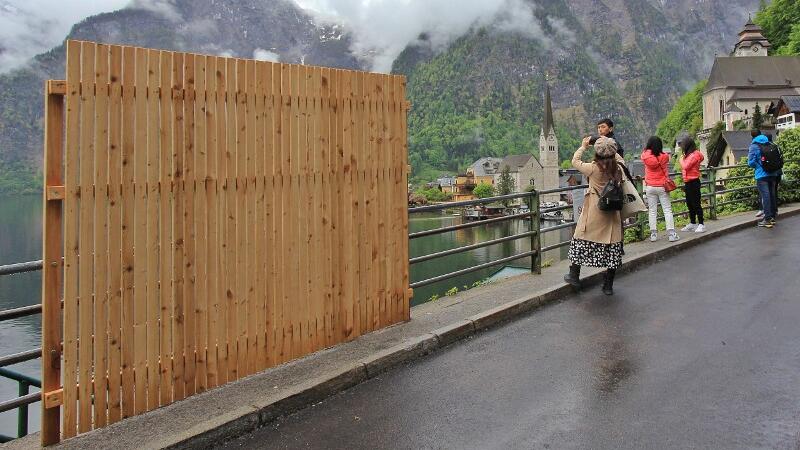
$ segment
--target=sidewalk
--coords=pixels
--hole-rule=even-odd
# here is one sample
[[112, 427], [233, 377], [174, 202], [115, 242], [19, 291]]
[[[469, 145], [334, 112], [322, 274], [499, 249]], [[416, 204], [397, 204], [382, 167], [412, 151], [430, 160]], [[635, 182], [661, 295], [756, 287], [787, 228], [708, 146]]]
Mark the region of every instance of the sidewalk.
[[[565, 261], [543, 270], [541, 275], [522, 275], [412, 308], [412, 321], [364, 336], [352, 342], [335, 347], [187, 399], [177, 403], [70, 440], [57, 447], [66, 449], [123, 448], [190, 448], [207, 447], [244, 434], [277, 418], [318, 402], [331, 395], [360, 383], [393, 366], [431, 352], [501, 322], [527, 313], [545, 304], [565, 299], [572, 292], [562, 279], [569, 263]], [[683, 233], [680, 242], [670, 243], [663, 238], [655, 243], [646, 242], [627, 245], [622, 272], [628, 272], [662, 259], [680, 251], [742, 228], [756, 226], [752, 211], [708, 222], [708, 231], [703, 234]], [[39, 439], [37, 434], [7, 444], [8, 448], [38, 448]], [[598, 289], [600, 270], [585, 270], [587, 289]], [[800, 214], [800, 205], [795, 204], [781, 208], [782, 216]], [[754, 228], [753, 232], [768, 233], [772, 231]]]

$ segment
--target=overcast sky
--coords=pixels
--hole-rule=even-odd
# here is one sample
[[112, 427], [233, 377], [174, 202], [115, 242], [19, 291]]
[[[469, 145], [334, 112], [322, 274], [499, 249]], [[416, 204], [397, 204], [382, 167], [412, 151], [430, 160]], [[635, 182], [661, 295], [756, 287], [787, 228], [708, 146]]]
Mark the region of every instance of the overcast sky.
[[[530, 5], [522, 0], [292, 0], [322, 21], [344, 23], [354, 34], [352, 50], [358, 55], [372, 55], [372, 70], [390, 71], [392, 62], [407, 45], [417, 40], [421, 33], [425, 33], [434, 48], [441, 49], [476, 24], [496, 23], [500, 28], [528, 34], [532, 37], [541, 37], [541, 28], [535, 19]], [[159, 4], [171, 0], [0, 0], [0, 74], [23, 64], [34, 55], [46, 51], [62, 42], [72, 25], [89, 16], [122, 8], [132, 3], [157, 9]]]

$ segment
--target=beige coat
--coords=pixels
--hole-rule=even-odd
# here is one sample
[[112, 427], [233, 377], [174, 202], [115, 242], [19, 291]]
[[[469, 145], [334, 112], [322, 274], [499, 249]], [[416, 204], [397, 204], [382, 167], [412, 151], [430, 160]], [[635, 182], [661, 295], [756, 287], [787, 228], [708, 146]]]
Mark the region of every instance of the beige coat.
[[[574, 154], [572, 161], [573, 167], [583, 174], [588, 180], [589, 187], [586, 192], [583, 208], [575, 229], [574, 238], [606, 244], [622, 242], [622, 224], [620, 212], [616, 211], [612, 212], [602, 211], [597, 207], [600, 194], [608, 181], [608, 177], [601, 173], [600, 168], [593, 162], [588, 163], [581, 161], [585, 149], [579, 148]], [[616, 158], [618, 162], [625, 163], [623, 159], [618, 154]]]

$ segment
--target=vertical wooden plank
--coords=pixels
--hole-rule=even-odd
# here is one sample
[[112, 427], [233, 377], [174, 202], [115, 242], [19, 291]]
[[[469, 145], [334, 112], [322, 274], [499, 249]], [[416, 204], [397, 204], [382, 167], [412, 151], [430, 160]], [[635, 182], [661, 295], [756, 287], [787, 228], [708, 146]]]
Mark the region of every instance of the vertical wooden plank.
[[95, 186], [93, 223], [94, 227], [94, 267], [98, 268], [94, 275], [94, 290], [95, 295], [94, 314], [95, 329], [94, 334], [94, 427], [103, 427], [107, 425], [107, 356], [108, 332], [107, 328], [108, 312], [108, 273], [104, 268], [108, 267], [108, 149], [108, 90], [109, 50], [107, 45], [98, 44], [96, 48], [94, 82], [95, 86], [94, 137], [94, 174]]
[[290, 165], [292, 149], [291, 142], [292, 109], [291, 68], [290, 64], [281, 64], [281, 87], [280, 134], [281, 138], [280, 173], [280, 182], [278, 186], [278, 197], [281, 201], [280, 212], [280, 228], [278, 234], [280, 249], [276, 262], [280, 274], [277, 279], [281, 281], [278, 285], [280, 295], [279, 320], [278, 324], [281, 342], [280, 363], [291, 358], [292, 338], [292, 306], [289, 299], [291, 294], [291, 239], [291, 203], [289, 194], [291, 190], [291, 183]]
[[[43, 195], [44, 211], [43, 234], [42, 314], [42, 392], [50, 392], [61, 388], [61, 375], [60, 366], [51, 362], [61, 360], [62, 317], [60, 301], [64, 267], [62, 261], [64, 254], [64, 236], [62, 232], [64, 201], [50, 201]], [[65, 102], [64, 94], [50, 94], [47, 81], [45, 85], [44, 140], [44, 177], [45, 189], [49, 186], [65, 186], [63, 173]], [[41, 445], [45, 446], [57, 443], [60, 439], [60, 406], [51, 408], [41, 408]]]
[[275, 277], [275, 258], [276, 248], [274, 236], [275, 230], [274, 219], [276, 210], [275, 195], [275, 162], [276, 144], [279, 140], [275, 123], [276, 119], [276, 102], [280, 92], [280, 64], [268, 63], [265, 68], [263, 84], [265, 98], [264, 103], [265, 116], [264, 121], [264, 173], [265, 205], [264, 209], [265, 231], [265, 284], [266, 306], [265, 322], [266, 348], [266, 367], [271, 367], [275, 365], [276, 336], [275, 331], [275, 285], [278, 281]]
[[184, 101], [184, 143], [183, 166], [185, 197], [183, 204], [184, 208], [184, 297], [184, 373], [185, 393], [187, 397], [196, 394], [196, 324], [197, 288], [196, 268], [195, 199], [197, 191], [197, 177], [195, 171], [195, 100], [196, 94], [195, 71], [195, 54], [184, 54], [184, 88], [186, 93]]
[[247, 312], [247, 261], [246, 192], [247, 188], [246, 167], [247, 150], [246, 141], [246, 61], [237, 59], [236, 64], [236, 181], [237, 185], [236, 196], [236, 205], [238, 220], [236, 224], [236, 258], [237, 316], [238, 336], [237, 340], [238, 354], [237, 369], [238, 377], [244, 376], [247, 372]]
[[208, 314], [208, 293], [206, 286], [208, 279], [208, 246], [207, 213], [208, 193], [206, 139], [206, 56], [195, 55], [194, 86], [195, 90], [194, 103], [194, 124], [195, 128], [194, 139], [195, 201], [194, 210], [195, 258], [196, 277], [194, 293], [195, 309], [194, 307], [196, 342], [196, 391], [199, 393], [207, 390], [207, 374]]
[[184, 298], [187, 281], [185, 277], [185, 221], [184, 212], [186, 200], [186, 176], [184, 172], [185, 101], [184, 84], [184, 53], [172, 53], [172, 119], [174, 125], [172, 139], [172, 157], [173, 165], [172, 170], [174, 183], [173, 192], [174, 199], [172, 207], [173, 227], [173, 284], [172, 341], [173, 366], [172, 371], [173, 401], [184, 399], [186, 395], [184, 368], [185, 364], [185, 303]]
[[151, 410], [159, 407], [160, 395], [160, 320], [161, 315], [159, 278], [160, 274], [159, 257], [160, 259], [159, 214], [160, 139], [159, 100], [158, 96], [160, 77], [160, 52], [156, 50], [147, 50], [147, 145], [146, 174], [146, 197], [147, 269], [147, 363], [147, 389], [148, 394], [147, 409]]
[[134, 183], [135, 121], [136, 117], [134, 105], [136, 50], [132, 47], [123, 47], [122, 110], [121, 122], [122, 126], [122, 190], [121, 235], [122, 245], [121, 256], [123, 269], [122, 278], [121, 358], [122, 372], [122, 418], [135, 415], [134, 334], [134, 271], [135, 267], [134, 252]]
[[[78, 344], [79, 246], [79, 212], [80, 190], [79, 178], [80, 122], [80, 98], [81, 46], [80, 42], [69, 40], [67, 44], [67, 59], [66, 68], [67, 82], [65, 139], [66, 143], [65, 168], [65, 186], [66, 196], [64, 204], [65, 214], [64, 218], [65, 250], [63, 331], [64, 335], [63, 365], [64, 369], [63, 374], [64, 382], [63, 425], [62, 430], [64, 438], [76, 436], [77, 426], [77, 383]], [[48, 436], [52, 437], [52, 430], [48, 430]]]
[[322, 180], [324, 155], [323, 150], [324, 139], [322, 135], [321, 102], [321, 68], [312, 66], [310, 82], [310, 128], [314, 129], [311, 135], [312, 145], [313, 176], [311, 180], [310, 198], [311, 209], [314, 215], [310, 234], [313, 240], [309, 257], [312, 277], [312, 297], [314, 305], [316, 331], [313, 352], [325, 347], [327, 309], [325, 277], [325, 266], [327, 257], [323, 244], [324, 224]]
[[238, 340], [239, 336], [238, 319], [238, 298], [239, 292], [237, 284], [237, 236], [236, 231], [237, 217], [237, 210], [236, 193], [238, 188], [236, 176], [237, 141], [236, 139], [237, 133], [236, 110], [237, 106], [236, 95], [236, 61], [232, 59], [226, 59], [226, 76], [227, 80], [226, 93], [227, 97], [226, 112], [227, 117], [226, 138], [227, 143], [226, 160], [226, 223], [225, 236], [227, 249], [226, 272], [227, 323], [228, 369], [228, 381], [238, 380]]
[[217, 143], [218, 198], [218, 226], [220, 231], [219, 246], [219, 260], [217, 290], [217, 297], [219, 301], [218, 334], [218, 378], [220, 384], [228, 381], [229, 362], [228, 357], [228, 320], [227, 273], [230, 269], [228, 261], [228, 249], [229, 235], [226, 231], [227, 178], [226, 178], [228, 145], [227, 147], [228, 129], [226, 99], [228, 87], [228, 81], [226, 71], [226, 58], [217, 57], [216, 62], [216, 99]]
[[345, 256], [345, 250], [342, 244], [344, 225], [344, 211], [347, 206], [344, 196], [343, 149], [343, 116], [344, 108], [341, 96], [342, 82], [341, 70], [331, 69], [330, 74], [330, 91], [329, 108], [331, 112], [330, 126], [331, 148], [329, 162], [331, 173], [331, 180], [332, 188], [331, 197], [336, 199], [336, 207], [332, 208], [331, 215], [334, 228], [331, 241], [332, 255], [334, 266], [332, 273], [335, 285], [334, 295], [335, 321], [335, 328], [334, 339], [338, 342], [345, 342], [348, 322], [345, 295], [345, 286], [347, 279]]
[[354, 245], [352, 237], [357, 235], [356, 225], [354, 221], [355, 207], [355, 185], [358, 176], [354, 174], [354, 147], [353, 138], [354, 134], [353, 101], [353, 72], [341, 71], [342, 79], [341, 94], [343, 110], [341, 133], [342, 133], [342, 169], [344, 177], [342, 182], [344, 186], [343, 217], [344, 221], [340, 244], [344, 252], [344, 274], [347, 278], [345, 285], [345, 306], [346, 322], [344, 336], [346, 340], [351, 340], [361, 333], [358, 294], [358, 249]]
[[391, 294], [392, 290], [390, 262], [395, 261], [392, 255], [390, 230], [391, 224], [390, 213], [392, 209], [391, 182], [390, 173], [391, 157], [389, 153], [388, 124], [389, 119], [387, 98], [389, 76], [381, 75], [377, 81], [380, 89], [378, 127], [380, 150], [380, 159], [381, 187], [379, 204], [381, 221], [381, 244], [379, 251], [382, 291], [381, 328], [393, 323], [391, 311]]
[[272, 218], [272, 227], [270, 263], [272, 267], [270, 277], [272, 281], [272, 334], [273, 338], [272, 351], [272, 361], [274, 365], [280, 364], [284, 358], [283, 285], [282, 279], [284, 266], [282, 234], [283, 220], [282, 173], [284, 145], [285, 137], [283, 131], [283, 97], [282, 90], [284, 65], [276, 63], [273, 67], [272, 90], [272, 118], [271, 122], [274, 130], [272, 138], [272, 182], [271, 186]]
[[258, 265], [255, 260], [256, 252], [256, 228], [255, 217], [256, 203], [255, 165], [256, 107], [255, 90], [256, 86], [255, 73], [255, 61], [249, 58], [245, 63], [245, 93], [246, 97], [245, 128], [246, 154], [245, 163], [246, 193], [245, 199], [246, 209], [246, 252], [245, 259], [247, 295], [247, 359], [246, 374], [255, 373], [258, 361], [257, 353], [258, 349], [257, 344], [258, 302], [256, 298], [257, 270]]
[[[401, 105], [400, 124], [399, 130], [400, 144], [399, 148], [401, 160], [401, 185], [406, 188], [408, 181], [408, 162], [407, 117], [408, 109], [406, 105], [405, 94], [406, 82], [405, 77], [397, 76], [397, 82], [399, 86], [397, 89], [397, 95]], [[409, 288], [409, 267], [408, 262], [409, 258], [408, 231], [409, 226], [407, 209], [404, 209], [401, 216], [403, 226], [401, 235], [403, 238], [403, 245], [401, 245], [402, 259], [400, 260], [404, 262], [403, 281], [402, 285], [403, 289], [403, 315], [402, 320], [406, 321], [410, 319], [410, 298], [408, 294]]]
[[207, 256], [208, 260], [207, 269], [208, 275], [206, 291], [208, 292], [208, 324], [207, 369], [208, 388], [213, 388], [219, 384], [219, 368], [218, 361], [220, 298], [218, 288], [219, 276], [219, 242], [218, 219], [219, 209], [218, 182], [219, 174], [218, 170], [217, 119], [219, 110], [217, 102], [218, 97], [217, 86], [217, 57], [207, 57], [206, 76], [206, 145], [207, 159], [206, 208], [208, 220]]
[[108, 360], [109, 364], [108, 377], [108, 420], [111, 425], [121, 419], [121, 371], [122, 283], [123, 263], [121, 257], [122, 242], [121, 191], [123, 178], [121, 169], [122, 157], [122, 124], [122, 46], [110, 46], [109, 96], [109, 269], [109, 337]]
[[93, 140], [94, 118], [94, 79], [95, 43], [83, 42], [82, 47], [81, 77], [80, 172], [80, 221], [79, 266], [80, 275], [79, 326], [79, 392], [78, 396], [79, 404], [78, 431], [82, 433], [91, 430], [93, 417], [91, 398], [92, 394], [93, 358], [92, 338], [93, 332], [93, 277], [94, 273], [93, 256], [93, 198], [94, 192], [93, 168], [94, 146]]
[[359, 303], [359, 320], [360, 326], [358, 336], [370, 331], [371, 321], [367, 319], [371, 312], [371, 302], [372, 296], [368, 286], [369, 270], [367, 262], [369, 255], [369, 235], [366, 227], [365, 182], [365, 171], [366, 163], [364, 155], [365, 150], [364, 105], [364, 72], [354, 72], [354, 103], [353, 128], [354, 160], [353, 175], [355, 180], [355, 214], [354, 221], [359, 239], [357, 245], [358, 253], [357, 288]]
[[265, 83], [272, 80], [267, 80], [267, 72], [271, 63], [257, 61], [255, 69], [255, 146], [254, 150], [255, 204], [255, 252], [254, 269], [256, 273], [255, 281], [256, 317], [256, 346], [255, 371], [263, 370], [267, 364], [266, 327], [266, 277], [265, 210], [265, 192], [264, 188], [265, 178], [265, 100], [266, 91]]
[[295, 207], [298, 229], [298, 289], [295, 293], [300, 307], [300, 347], [295, 357], [311, 353], [315, 327], [313, 317], [310, 281], [312, 277], [310, 272], [311, 268], [308, 263], [310, 258], [309, 220], [313, 220], [309, 205], [309, 192], [308, 188], [310, 159], [309, 142], [308, 97], [309, 90], [307, 73], [309, 68], [305, 66], [297, 66], [298, 94], [297, 163], [296, 167], [297, 179], [297, 185]]
[[147, 49], [137, 48], [135, 52], [136, 63], [135, 70], [135, 116], [134, 185], [135, 204], [134, 217], [134, 336], [135, 414], [141, 414], [147, 410], [147, 278], [148, 271], [147, 244], [147, 97]]
[[334, 336], [336, 325], [336, 283], [334, 275], [336, 271], [334, 265], [335, 257], [332, 246], [333, 236], [336, 231], [332, 213], [334, 206], [331, 202], [335, 199], [339, 203], [339, 198], [333, 195], [334, 185], [332, 181], [333, 174], [332, 163], [332, 152], [334, 139], [331, 138], [331, 120], [332, 116], [331, 103], [331, 69], [322, 67], [320, 75], [320, 92], [318, 114], [319, 121], [320, 151], [320, 182], [322, 194], [320, 200], [322, 207], [322, 217], [323, 231], [322, 242], [324, 259], [322, 263], [323, 275], [325, 311], [325, 348], [336, 343]]
[[172, 89], [173, 57], [171, 52], [162, 51], [159, 60], [160, 69], [159, 92], [160, 128], [159, 138], [160, 144], [159, 189], [160, 245], [159, 277], [160, 281], [160, 405], [172, 403], [172, 360], [174, 356], [172, 336], [172, 313], [174, 309], [173, 261], [174, 245], [172, 234], [174, 221], [172, 200], [173, 180], [173, 130], [174, 112], [172, 108]]
[[376, 108], [379, 93], [375, 88], [377, 74], [367, 73], [365, 77], [365, 126], [366, 130], [365, 143], [366, 176], [365, 185], [369, 187], [365, 193], [365, 201], [367, 213], [367, 227], [371, 242], [368, 248], [369, 255], [367, 261], [369, 276], [369, 290], [372, 294], [371, 305], [371, 314], [368, 318], [370, 330], [378, 330], [381, 325], [381, 294], [379, 257], [383, 250], [380, 246], [379, 237], [382, 218], [379, 212], [379, 206], [377, 194], [382, 180], [379, 178], [378, 171], [381, 158], [376, 126], [378, 115]]
[[300, 187], [299, 183], [301, 162], [300, 157], [301, 148], [300, 111], [300, 66], [292, 64], [290, 77], [291, 87], [291, 124], [289, 130], [291, 142], [290, 159], [290, 180], [288, 196], [289, 200], [289, 236], [290, 281], [290, 299], [289, 304], [292, 321], [290, 329], [292, 333], [291, 359], [297, 358], [302, 354], [303, 338], [303, 328], [302, 324], [305, 301], [305, 296], [300, 293], [301, 285], [300, 247], [301, 241], [301, 230], [298, 221], [300, 198]]

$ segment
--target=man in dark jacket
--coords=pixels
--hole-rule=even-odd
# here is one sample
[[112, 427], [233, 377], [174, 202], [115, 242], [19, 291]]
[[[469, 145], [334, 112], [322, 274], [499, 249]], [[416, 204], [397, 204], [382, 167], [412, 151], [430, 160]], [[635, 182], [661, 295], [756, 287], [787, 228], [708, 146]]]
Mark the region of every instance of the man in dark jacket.
[[602, 136], [614, 139], [617, 143], [617, 152], [620, 156], [624, 156], [624, 150], [621, 144], [614, 134], [614, 122], [609, 118], [605, 118], [597, 123], [597, 130], [599, 135]]

